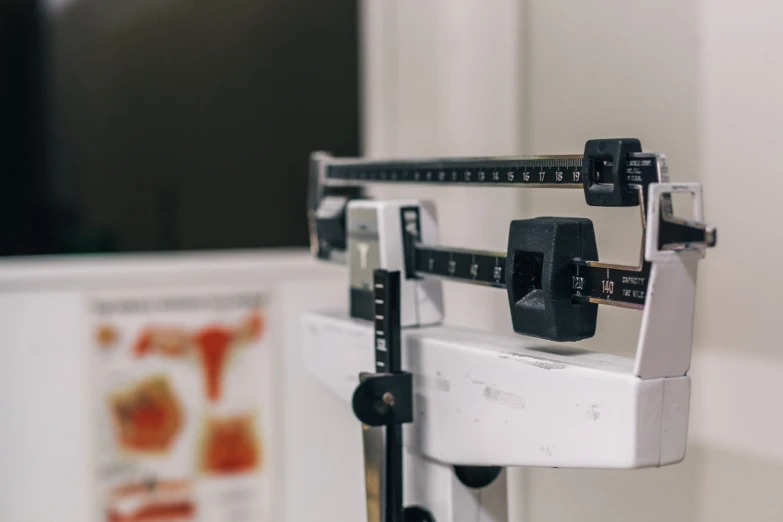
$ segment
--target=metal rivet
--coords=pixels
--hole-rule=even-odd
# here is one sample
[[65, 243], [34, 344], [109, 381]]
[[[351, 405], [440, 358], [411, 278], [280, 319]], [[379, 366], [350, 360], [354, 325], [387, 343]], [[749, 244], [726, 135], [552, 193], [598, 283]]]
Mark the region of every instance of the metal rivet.
[[390, 392], [386, 392], [382, 397], [383, 402], [387, 405], [389, 406], [393, 406], [394, 404], [394, 397]]

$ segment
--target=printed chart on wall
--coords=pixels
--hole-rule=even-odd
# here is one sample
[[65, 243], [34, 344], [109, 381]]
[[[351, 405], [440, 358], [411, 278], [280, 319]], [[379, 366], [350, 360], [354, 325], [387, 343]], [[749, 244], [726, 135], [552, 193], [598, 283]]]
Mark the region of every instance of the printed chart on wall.
[[268, 294], [262, 291], [212, 290], [194, 291], [119, 292], [92, 296], [90, 301], [97, 374], [97, 476], [103, 520], [110, 522], [262, 522], [268, 520], [270, 497], [268, 479], [264, 473], [264, 397], [269, 373], [268, 318]]

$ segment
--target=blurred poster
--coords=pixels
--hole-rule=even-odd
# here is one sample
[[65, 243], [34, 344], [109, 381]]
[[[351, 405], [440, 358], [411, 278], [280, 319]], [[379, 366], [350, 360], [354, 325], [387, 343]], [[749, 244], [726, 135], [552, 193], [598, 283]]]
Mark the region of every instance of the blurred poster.
[[233, 292], [224, 290], [133, 292], [95, 295], [90, 301], [97, 376], [97, 481], [106, 522], [262, 522], [268, 519], [270, 496], [264, 470], [263, 404], [269, 361], [267, 341], [267, 293], [245, 289]]

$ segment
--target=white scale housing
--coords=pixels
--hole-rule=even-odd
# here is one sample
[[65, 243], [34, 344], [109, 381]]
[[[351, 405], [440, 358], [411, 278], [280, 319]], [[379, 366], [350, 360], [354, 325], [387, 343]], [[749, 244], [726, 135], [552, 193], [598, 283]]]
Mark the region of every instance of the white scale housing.
[[[405, 426], [406, 463], [405, 504], [420, 503], [430, 509], [438, 522], [500, 521], [482, 507], [480, 497], [449, 477], [452, 465], [536, 466], [578, 468], [638, 468], [675, 464], [685, 457], [691, 380], [686, 374], [690, 364], [696, 269], [704, 250], [662, 251], [657, 248], [661, 195], [686, 191], [694, 196], [694, 220], [703, 221], [700, 184], [659, 183], [650, 185], [645, 259], [653, 263], [635, 359], [582, 350], [516, 335], [511, 336], [440, 326], [403, 329], [402, 344], [403, 369], [414, 374], [414, 422]], [[374, 371], [373, 324], [349, 318], [345, 312], [309, 313], [303, 319], [303, 363], [347, 409], [360, 373]], [[349, 230], [354, 209], [376, 209], [380, 248], [380, 268], [404, 270], [399, 208], [416, 202], [362, 201], [349, 204]], [[432, 324], [431, 310], [441, 311], [440, 292], [418, 292], [414, 304], [409, 297], [419, 281], [403, 279], [403, 325]], [[440, 488], [422, 487], [421, 481], [410, 475], [423, 474], [437, 479]], [[423, 240], [432, 245], [432, 236]]]

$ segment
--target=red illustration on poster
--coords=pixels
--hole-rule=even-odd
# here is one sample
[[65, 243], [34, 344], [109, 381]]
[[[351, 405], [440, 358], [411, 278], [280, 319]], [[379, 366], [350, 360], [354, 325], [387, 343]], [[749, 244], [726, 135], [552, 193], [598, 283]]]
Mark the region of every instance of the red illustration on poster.
[[268, 482], [263, 472], [263, 428], [264, 370], [268, 365], [265, 330], [267, 297], [263, 292], [174, 291], [149, 293], [123, 293], [94, 297], [93, 306], [98, 379], [98, 476], [106, 522], [170, 522], [203, 521], [265, 522]]

